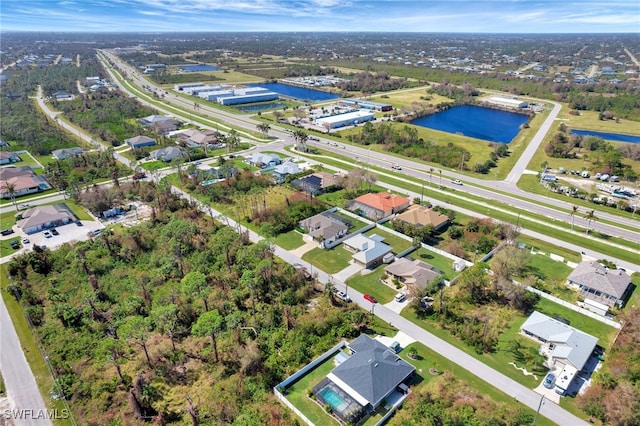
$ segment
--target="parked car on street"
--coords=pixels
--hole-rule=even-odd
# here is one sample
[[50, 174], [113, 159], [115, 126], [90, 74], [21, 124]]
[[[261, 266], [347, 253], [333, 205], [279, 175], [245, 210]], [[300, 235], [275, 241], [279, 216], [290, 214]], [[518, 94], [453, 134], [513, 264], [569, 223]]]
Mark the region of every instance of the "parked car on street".
[[0, 230], [0, 234], [4, 236], [9, 235], [13, 233], [14, 233], [13, 229], [5, 229], [1, 231]]
[[364, 294], [364, 299], [374, 304], [378, 302], [377, 301], [376, 298], [368, 294]]

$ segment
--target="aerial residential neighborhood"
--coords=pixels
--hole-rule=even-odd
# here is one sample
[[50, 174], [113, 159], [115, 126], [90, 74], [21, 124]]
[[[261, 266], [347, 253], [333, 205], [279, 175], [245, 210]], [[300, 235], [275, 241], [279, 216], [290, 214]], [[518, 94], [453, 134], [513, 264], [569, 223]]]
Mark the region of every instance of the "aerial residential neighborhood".
[[[465, 5], [479, 25], [451, 6], [384, 1], [373, 8], [359, 0], [346, 4], [249, 2], [168, 4], [133, 0], [126, 5], [90, 1], [79, 11], [69, 1], [35, 10], [31, 3], [2, 2], [0, 169], [0, 425], [212, 424], [403, 425], [446, 424], [639, 425], [638, 336], [640, 328], [640, 126], [640, 47], [636, 23], [608, 26], [614, 6], [582, 4], [581, 13], [599, 19], [589, 27], [559, 23], [574, 12], [561, 2], [541, 5], [535, 26], [519, 17], [535, 11], [530, 3]], [[626, 4], [616, 15], [638, 16]], [[502, 34], [482, 22], [501, 22]]]

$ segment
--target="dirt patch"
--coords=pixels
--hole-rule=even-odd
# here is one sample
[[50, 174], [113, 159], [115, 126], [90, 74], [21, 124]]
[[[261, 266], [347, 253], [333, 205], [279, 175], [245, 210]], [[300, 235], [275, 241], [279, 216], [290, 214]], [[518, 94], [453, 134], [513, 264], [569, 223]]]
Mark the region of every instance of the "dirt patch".
[[592, 181], [588, 179], [580, 178], [573, 178], [562, 176], [558, 176], [559, 182], [574, 187], [587, 191], [589, 193], [596, 192], [596, 184]]

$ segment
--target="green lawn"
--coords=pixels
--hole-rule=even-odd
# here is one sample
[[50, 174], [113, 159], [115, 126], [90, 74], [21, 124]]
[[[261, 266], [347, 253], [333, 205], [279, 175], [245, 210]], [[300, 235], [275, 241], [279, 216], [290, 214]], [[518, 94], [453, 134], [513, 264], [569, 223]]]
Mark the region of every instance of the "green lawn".
[[423, 261], [435, 267], [444, 273], [444, 277], [449, 280], [453, 279], [457, 274], [452, 268], [453, 261], [446, 257], [423, 248], [421, 248], [416, 251], [408, 255], [415, 259]]
[[155, 160], [153, 161], [149, 161], [141, 163], [140, 162], [140, 167], [148, 171], [153, 171], [164, 168], [170, 166], [170, 164], [163, 161]]
[[[3, 257], [12, 254], [15, 250], [11, 247], [10, 242], [15, 241], [19, 243], [20, 247], [22, 247], [21, 239], [18, 235], [17, 237], [9, 238], [11, 239], [0, 240], [0, 257]], [[3, 223], [3, 228], [1, 229], [5, 229]]]
[[279, 235], [272, 241], [277, 245], [287, 250], [292, 250], [298, 248], [304, 244], [303, 237], [298, 231], [294, 230]]
[[318, 405], [314, 400], [307, 396], [309, 390], [325, 378], [334, 367], [333, 361], [333, 357], [329, 357], [325, 362], [319, 365], [312, 370], [293, 384], [286, 388], [286, 398], [310, 420], [316, 425], [335, 424], [339, 424], [335, 418], [325, 412], [323, 408]]
[[321, 269], [329, 274], [337, 273], [348, 266], [351, 259], [352, 254], [340, 245], [330, 250], [315, 248], [303, 255], [302, 259]]
[[384, 238], [383, 242], [393, 247], [393, 253], [397, 254], [407, 249], [412, 246], [412, 241], [403, 239], [384, 230], [379, 228], [373, 228], [365, 233], [365, 235], [370, 236], [376, 234]]
[[528, 249], [533, 248], [538, 251], [548, 254], [552, 253], [564, 257], [565, 260], [577, 263], [581, 262], [582, 258], [580, 253], [567, 249], [563, 247], [553, 245], [544, 241], [536, 239], [535, 238], [522, 235], [520, 235], [517, 240], [517, 241], [522, 243], [526, 245]]
[[348, 286], [353, 288], [362, 293], [367, 293], [373, 296], [382, 304], [392, 301], [397, 292], [386, 285], [380, 282], [380, 278], [384, 271], [385, 265], [379, 265], [373, 272], [363, 275], [357, 274], [348, 279], [347, 282]]
[[528, 263], [528, 273], [535, 275], [541, 279], [548, 281], [565, 281], [566, 279], [573, 269], [563, 262], [553, 260], [548, 256], [539, 254], [531, 255], [530, 261]]

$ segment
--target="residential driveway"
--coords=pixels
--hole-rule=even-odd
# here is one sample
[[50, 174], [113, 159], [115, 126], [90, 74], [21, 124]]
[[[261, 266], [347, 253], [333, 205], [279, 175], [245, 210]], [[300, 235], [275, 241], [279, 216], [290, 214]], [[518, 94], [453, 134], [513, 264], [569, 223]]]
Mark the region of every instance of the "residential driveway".
[[560, 403], [560, 395], [559, 395], [555, 392], [553, 388], [551, 389], [547, 389], [547, 388], [543, 386], [542, 381], [545, 379], [543, 378], [540, 383], [534, 390], [536, 392], [541, 395], [544, 395], [546, 399], [558, 404]]
[[350, 264], [349, 266], [335, 274], [333, 274], [333, 277], [338, 280], [343, 282], [345, 281], [352, 276], [358, 273], [363, 270], [362, 266], [355, 264]]
[[318, 247], [318, 246], [317, 242], [313, 241], [309, 242], [308, 242], [301, 246], [295, 249], [290, 251], [294, 256], [299, 257], [301, 258], [304, 254], [313, 249]]
[[389, 337], [381, 336], [377, 336], [375, 339], [379, 341], [384, 345], [388, 346], [395, 341], [399, 343], [402, 349], [406, 348], [409, 344], [417, 342], [402, 331], [398, 331], [395, 336]]
[[399, 302], [395, 301], [395, 299], [388, 303], [384, 304], [385, 307], [394, 312], [398, 314], [400, 314], [403, 308], [407, 306], [409, 302], [409, 298], [406, 298], [403, 302]]

